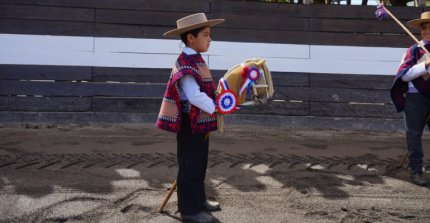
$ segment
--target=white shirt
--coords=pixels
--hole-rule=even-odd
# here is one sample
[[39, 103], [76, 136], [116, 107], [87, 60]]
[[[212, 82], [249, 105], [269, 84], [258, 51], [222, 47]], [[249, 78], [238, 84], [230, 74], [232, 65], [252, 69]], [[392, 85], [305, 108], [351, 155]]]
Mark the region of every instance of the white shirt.
[[[206, 93], [200, 91], [200, 87], [195, 79], [192, 75], [186, 75], [182, 77], [181, 76], [180, 80], [180, 96], [181, 100], [188, 100], [190, 104], [194, 105], [203, 111], [212, 115], [215, 111], [215, 105], [212, 99], [208, 97]], [[183, 49], [184, 54], [190, 55], [197, 54], [197, 52], [191, 48], [187, 47]]]
[[[423, 75], [430, 73], [430, 68], [425, 69], [425, 61], [422, 62], [417, 64], [416, 64], [413, 66], [401, 77], [404, 82], [408, 82], [408, 87], [410, 88], [414, 88], [414, 86], [412, 82], [411, 81]], [[426, 43], [422, 40], [421, 39], [421, 44], [423, 45]]]
[[430, 68], [425, 69], [425, 62], [422, 62], [417, 64], [412, 67], [402, 76], [402, 80], [406, 82], [408, 82], [417, 78], [418, 77], [419, 77], [430, 72]]

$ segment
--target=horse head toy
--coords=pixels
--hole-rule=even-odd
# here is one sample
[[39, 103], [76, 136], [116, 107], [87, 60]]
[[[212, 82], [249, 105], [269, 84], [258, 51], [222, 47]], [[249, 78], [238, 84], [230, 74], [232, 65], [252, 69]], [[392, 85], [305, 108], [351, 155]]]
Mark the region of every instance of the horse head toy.
[[248, 59], [227, 71], [223, 78], [220, 79], [216, 93], [217, 94], [216, 103], [218, 113], [225, 115], [234, 112], [242, 106], [265, 103], [272, 97], [274, 92], [272, 78], [269, 69], [265, 63], [265, 59], [255, 58], [257, 59]]

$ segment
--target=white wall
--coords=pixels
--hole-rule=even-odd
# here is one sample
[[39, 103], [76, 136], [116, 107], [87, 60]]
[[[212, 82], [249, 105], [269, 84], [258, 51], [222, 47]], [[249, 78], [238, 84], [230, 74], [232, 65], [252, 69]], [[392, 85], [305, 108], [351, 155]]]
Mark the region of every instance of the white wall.
[[[79, 66], [87, 66], [145, 68], [171, 68], [180, 51], [180, 40], [150, 39], [84, 37], [35, 35], [0, 34], [0, 64], [64, 65]], [[406, 48], [340, 46], [256, 43], [213, 41], [208, 53], [204, 53], [204, 58], [211, 69], [226, 70], [246, 59], [258, 57], [265, 58], [271, 71], [297, 72], [324, 73], [357, 74], [394, 75], [400, 60]]]

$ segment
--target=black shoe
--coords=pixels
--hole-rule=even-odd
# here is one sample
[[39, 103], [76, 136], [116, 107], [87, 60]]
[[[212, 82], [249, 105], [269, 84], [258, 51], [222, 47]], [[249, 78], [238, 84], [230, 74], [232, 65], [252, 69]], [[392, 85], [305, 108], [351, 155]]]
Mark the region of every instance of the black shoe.
[[425, 179], [423, 174], [422, 173], [420, 174], [415, 174], [411, 175], [412, 180], [414, 184], [421, 186], [426, 186], [427, 184], [426, 180]]
[[214, 223], [216, 222], [216, 218], [209, 214], [202, 211], [201, 211], [194, 215], [185, 215], [181, 214], [181, 218], [182, 220], [187, 222], [202, 223]]
[[208, 211], [215, 211], [220, 210], [220, 204], [219, 202], [206, 200], [203, 204], [203, 208]]

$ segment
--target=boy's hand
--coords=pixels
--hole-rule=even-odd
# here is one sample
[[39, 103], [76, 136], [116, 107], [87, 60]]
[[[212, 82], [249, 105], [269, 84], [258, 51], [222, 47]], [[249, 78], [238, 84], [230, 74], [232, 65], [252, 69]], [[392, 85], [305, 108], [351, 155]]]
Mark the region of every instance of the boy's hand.
[[[427, 55], [426, 53], [423, 57], [425, 60], [425, 67], [427, 70], [430, 66], [430, 59]], [[425, 74], [421, 76], [425, 79], [423, 80], [427, 80], [426, 81], [430, 78], [430, 74], [428, 73]]]
[[424, 78], [425, 82], [426, 81], [430, 78], [430, 74], [428, 73], [425, 74], [421, 76]]
[[429, 56], [426, 54], [424, 54], [417, 62], [417, 64], [424, 62], [425, 63], [425, 67], [426, 69], [430, 67], [430, 56]]
[[430, 59], [426, 59], [425, 64], [426, 69], [430, 67]]

